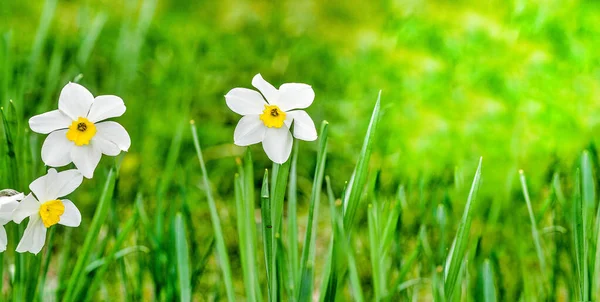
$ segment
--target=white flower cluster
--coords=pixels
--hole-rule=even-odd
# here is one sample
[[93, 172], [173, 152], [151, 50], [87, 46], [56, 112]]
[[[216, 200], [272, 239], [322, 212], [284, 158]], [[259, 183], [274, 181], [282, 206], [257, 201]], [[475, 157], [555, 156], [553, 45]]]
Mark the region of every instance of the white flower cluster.
[[[75, 83], [69, 83], [61, 91], [57, 110], [32, 117], [29, 121], [30, 128], [35, 132], [48, 135], [42, 146], [41, 158], [48, 167], [61, 167], [73, 163], [76, 168], [59, 172], [52, 168], [43, 176], [32, 182], [29, 187], [32, 192], [27, 195], [11, 190], [0, 191], [0, 252], [6, 250], [7, 236], [3, 226], [9, 222], [21, 223], [25, 218], [29, 217], [28, 225], [17, 247], [17, 252], [39, 253], [44, 246], [47, 229], [56, 223], [74, 228], [81, 224], [81, 214], [73, 202], [63, 198], [77, 189], [85, 177], [91, 179], [102, 155], [115, 156], [129, 149], [131, 142], [128, 132], [119, 124], [105, 119], [121, 116], [126, 110], [123, 100], [118, 96], [108, 95], [95, 97], [84, 87]], [[234, 144], [241, 146], [246, 146], [261, 143], [266, 154], [274, 163], [283, 164], [289, 159], [294, 139], [313, 141], [318, 138], [314, 122], [304, 109], [311, 105], [315, 97], [315, 93], [310, 85], [297, 83], [282, 84], [278, 90], [258, 74], [252, 79], [252, 84], [258, 91], [245, 88], [234, 88], [225, 95], [226, 104], [233, 111], [242, 116], [236, 127], [234, 134]]]
[[123, 100], [118, 96], [108, 95], [95, 97], [84, 87], [75, 83], [68, 83], [62, 90], [59, 97], [58, 109], [32, 117], [29, 121], [30, 128], [36, 133], [49, 134], [42, 146], [41, 158], [48, 167], [61, 167], [73, 163], [77, 169], [72, 169], [59, 172], [53, 168], [49, 169], [46, 174], [32, 182], [28, 188], [32, 191], [27, 195], [11, 190], [0, 191], [0, 252], [7, 249], [7, 236], [3, 226], [9, 222], [20, 223], [29, 216], [29, 222], [17, 247], [16, 252], [30, 252], [36, 254], [40, 252], [45, 243], [47, 229], [53, 225], [58, 224], [76, 228], [81, 222], [81, 214], [73, 202], [63, 198], [77, 189], [85, 177], [91, 179], [102, 155], [116, 156], [122, 151], [128, 151], [131, 144], [129, 133], [118, 123], [104, 120], [122, 115], [126, 110]]

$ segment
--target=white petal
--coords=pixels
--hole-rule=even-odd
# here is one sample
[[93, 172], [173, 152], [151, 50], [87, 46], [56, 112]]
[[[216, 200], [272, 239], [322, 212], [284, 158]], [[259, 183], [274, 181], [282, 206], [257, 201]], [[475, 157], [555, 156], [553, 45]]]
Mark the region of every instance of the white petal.
[[102, 155], [101, 151], [91, 145], [85, 145], [83, 146], [77, 146], [71, 149], [71, 157], [75, 165], [83, 175], [85, 178], [92, 179], [94, 171], [98, 164], [100, 160]]
[[13, 196], [9, 197], [0, 197], [0, 225], [4, 225], [11, 221], [13, 217], [13, 213], [19, 204], [18, 200], [14, 198], [10, 198]]
[[6, 250], [8, 241], [6, 231], [4, 227], [5, 226], [0, 226], [0, 252], [4, 252]]
[[90, 121], [94, 123], [110, 118], [114, 117], [118, 117], [124, 114], [126, 110], [126, 108], [123, 101], [120, 97], [112, 95], [103, 95], [95, 98], [87, 117]]
[[47, 185], [46, 195], [49, 200], [54, 200], [65, 196], [70, 194], [76, 190], [82, 183], [83, 179], [81, 172], [75, 169], [70, 169], [57, 173], [55, 178], [47, 179], [46, 183]]
[[307, 113], [303, 110], [299, 110], [295, 111], [290, 111], [286, 113], [293, 119], [293, 134], [295, 138], [307, 141], [313, 141], [317, 139], [317, 134], [314, 122]]
[[67, 171], [58, 172], [54, 169], [49, 169], [47, 175], [41, 177], [35, 180], [30, 186], [30, 188], [40, 202], [45, 202], [50, 200], [54, 200], [69, 194], [79, 187], [83, 180], [81, 172], [75, 169], [65, 170]]
[[252, 80], [252, 85], [259, 90], [269, 103], [273, 104], [276, 103], [279, 97], [279, 93], [277, 89], [272, 85], [265, 80], [263, 78], [260, 73], [256, 75], [255, 75]]
[[225, 96], [227, 106], [234, 112], [241, 115], [258, 114], [262, 113], [266, 104], [266, 103], [262, 96], [259, 92], [250, 89], [244, 88], [234, 88], [228, 92]]
[[47, 229], [44, 225], [39, 215], [33, 215], [30, 220], [20, 241], [17, 247], [16, 251], [20, 253], [26, 252], [30, 252], [34, 254], [38, 254], [41, 250], [45, 243]]
[[295, 109], [301, 109], [306, 108], [311, 105], [314, 99], [315, 94], [311, 86], [306, 84], [294, 83], [288, 83], [281, 85], [279, 91], [280, 95], [276, 105], [278, 105], [282, 110], [287, 111]]
[[59, 110], [68, 116], [73, 120], [77, 120], [79, 117], [87, 117], [91, 106], [94, 100], [93, 95], [84, 87], [76, 83], [72, 83], [70, 82], [63, 88], [60, 94], [59, 99]]
[[29, 125], [33, 132], [44, 134], [47, 134], [55, 130], [68, 128], [72, 123], [73, 121], [70, 117], [66, 115], [59, 110], [55, 110], [53, 111], [47, 112], [33, 117], [29, 119]]
[[290, 155], [292, 147], [293, 141], [292, 135], [287, 127], [282, 127], [280, 128], [269, 128], [266, 130], [265, 137], [262, 143], [263, 148], [267, 155], [272, 161], [276, 163], [281, 164], [285, 163], [288, 159]]
[[246, 146], [262, 142], [267, 128], [264, 124], [260, 119], [258, 115], [246, 115], [240, 119], [235, 129], [234, 136], [234, 143], [239, 146]]
[[[115, 144], [120, 150], [124, 151], [128, 151], [131, 145], [131, 140], [129, 135], [125, 128], [116, 122], [110, 121], [95, 124], [97, 132], [94, 138], [98, 137], [99, 141], [106, 140]], [[106, 153], [110, 156], [111, 154]]]
[[77, 227], [80, 225], [81, 221], [81, 214], [80, 212], [74, 204], [70, 200], [64, 199], [62, 201], [65, 207], [65, 210], [63, 214], [62, 214], [58, 223], [66, 226], [73, 227]]
[[55, 169], [52, 168], [47, 171], [47, 174], [38, 178], [32, 182], [29, 186], [30, 189], [37, 199], [43, 201], [52, 200], [50, 196], [47, 196], [47, 192], [48, 184], [50, 180], [56, 178], [58, 173]]
[[43, 143], [41, 156], [43, 161], [48, 166], [55, 167], [59, 167], [64, 166], [71, 163], [70, 153], [70, 149], [74, 146], [73, 142], [67, 139], [66, 134], [68, 130], [60, 130], [50, 133]]
[[35, 198], [32, 194], [29, 194], [20, 202], [15, 210], [14, 210], [12, 218], [15, 223], [19, 224], [27, 217], [29, 217], [39, 212], [40, 204]]
[[95, 135], [92, 139], [91, 143], [93, 147], [101, 151], [101, 153], [106, 155], [113, 156], [117, 156], [121, 151], [121, 149], [114, 143], [98, 135]]

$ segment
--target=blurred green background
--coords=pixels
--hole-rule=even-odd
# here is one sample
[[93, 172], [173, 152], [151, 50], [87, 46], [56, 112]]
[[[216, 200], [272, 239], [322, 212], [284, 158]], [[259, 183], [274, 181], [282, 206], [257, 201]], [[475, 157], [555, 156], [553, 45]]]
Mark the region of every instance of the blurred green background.
[[[527, 221], [525, 206], [518, 192], [518, 169], [524, 169], [530, 179], [532, 195], [546, 192], [545, 187], [555, 170], [571, 176], [571, 168], [584, 148], [596, 145], [600, 128], [599, 78], [600, 3], [596, 1], [278, 1], [168, 1], [164, 0], [86, 1], [0, 1], [0, 104], [14, 101], [24, 131], [28, 117], [55, 108], [61, 87], [76, 78], [95, 95], [116, 94], [124, 98], [128, 112], [116, 120], [129, 130], [133, 147], [122, 159], [117, 210], [129, 214], [136, 193], [143, 192], [148, 213], [152, 213], [157, 198], [166, 198], [169, 212], [175, 212], [183, 199], [189, 202], [199, 246], [206, 242], [211, 230], [203, 193], [197, 188], [200, 178], [187, 122], [196, 120], [211, 180], [220, 198], [220, 211], [226, 233], [235, 229], [231, 200], [236, 157], [243, 155], [244, 149], [233, 145], [233, 131], [239, 117], [228, 109], [223, 96], [233, 87], [250, 87], [251, 78], [258, 72], [276, 86], [288, 82], [310, 83], [316, 92], [315, 103], [307, 110], [318, 126], [323, 119], [330, 122], [329, 156], [325, 174], [332, 177], [335, 192], [339, 192], [350, 177], [380, 88], [384, 112], [371, 165], [373, 170], [381, 169], [379, 191], [391, 195], [401, 183], [419, 190], [435, 204], [445, 199], [446, 189], [457, 182], [469, 183], [479, 156], [484, 158], [484, 179], [479, 212], [495, 216], [499, 225], [489, 225], [499, 240], [489, 239], [488, 249], [504, 238], [522, 238], [522, 230], [501, 226], [515, 222], [507, 214], [517, 207], [521, 213], [514, 220]], [[309, 195], [317, 143], [300, 143], [299, 182], [300, 194]], [[87, 181], [76, 194], [89, 221], [103, 178]], [[43, 172], [38, 151], [44, 136], [32, 134], [30, 175], [36, 177]], [[270, 163], [258, 145], [252, 147], [257, 180]], [[104, 157], [97, 173], [103, 176], [115, 159]], [[458, 217], [465, 199], [462, 193], [454, 211]], [[519, 289], [508, 281], [506, 298]], [[212, 288], [215, 280], [204, 280], [203, 289]], [[306, 198], [302, 196], [300, 205], [303, 216]], [[416, 237], [416, 228], [411, 229], [408, 236]], [[181, 146], [171, 144], [181, 136]], [[235, 237], [228, 242], [235, 248]]]
[[[328, 120], [332, 125], [332, 152], [328, 169], [348, 171], [360, 145], [365, 126], [379, 89], [383, 90], [385, 115], [376, 164], [386, 168], [386, 174], [414, 176], [424, 172], [435, 173], [473, 162], [483, 155], [489, 171], [501, 180], [518, 168], [539, 172], [556, 158], [569, 160], [591, 141], [598, 129], [600, 105], [597, 101], [598, 55], [594, 49], [598, 42], [598, 3], [591, 1], [510, 1], [461, 2], [431, 1], [399, 1], [330, 3], [286, 1], [275, 3], [244, 1], [58, 1], [51, 18], [43, 19], [43, 2], [2, 1], [0, 5], [0, 28], [10, 43], [12, 76], [23, 76], [28, 61], [37, 61], [29, 87], [23, 87], [24, 116], [28, 116], [55, 105], [59, 88], [79, 74], [83, 74], [82, 83], [96, 94], [117, 94], [125, 99], [129, 111], [122, 121], [131, 132], [135, 144], [127, 159], [145, 175], [157, 173], [174, 130], [181, 121], [192, 118], [198, 121], [203, 145], [219, 151], [209, 152], [210, 159], [239, 155], [242, 149], [231, 147], [233, 129], [238, 119], [224, 104], [223, 95], [232, 87], [249, 87], [252, 76], [259, 72], [277, 86], [286, 82], [310, 83], [318, 96], [309, 111], [315, 121]], [[9, 84], [4, 100], [18, 89]], [[41, 23], [47, 28], [42, 37], [37, 31]], [[59, 75], [49, 84], [50, 72]], [[314, 144], [305, 144], [307, 149], [315, 149]]]

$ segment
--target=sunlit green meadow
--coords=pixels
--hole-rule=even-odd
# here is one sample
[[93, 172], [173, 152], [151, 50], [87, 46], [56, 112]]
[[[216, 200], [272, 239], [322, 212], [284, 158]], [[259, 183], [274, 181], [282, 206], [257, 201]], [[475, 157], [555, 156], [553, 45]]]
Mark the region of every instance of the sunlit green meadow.
[[[128, 111], [116, 120], [126, 128], [133, 142], [129, 152], [102, 159], [94, 175], [69, 196], [84, 216], [79, 228], [52, 227], [40, 255], [14, 252], [26, 224], [7, 223], [8, 249], [0, 255], [1, 300], [22, 301], [593, 301], [600, 299], [600, 208], [598, 204], [600, 105], [600, 5], [594, 1], [277, 1], [169, 1], [165, 0], [77, 1], [30, 1], [2, 0], [0, 4], [0, 189], [10, 188], [27, 193], [30, 182], [47, 172], [39, 152], [46, 135], [31, 132], [27, 122], [32, 116], [56, 109], [60, 91], [69, 81], [81, 83], [95, 95], [116, 94], [124, 99]], [[317, 97], [308, 109], [320, 135], [316, 142], [296, 141], [290, 161], [274, 166], [259, 145], [244, 148], [233, 145], [233, 131], [240, 117], [226, 106], [224, 95], [234, 87], [252, 88], [251, 79], [257, 72], [276, 86], [291, 82], [311, 84]]]

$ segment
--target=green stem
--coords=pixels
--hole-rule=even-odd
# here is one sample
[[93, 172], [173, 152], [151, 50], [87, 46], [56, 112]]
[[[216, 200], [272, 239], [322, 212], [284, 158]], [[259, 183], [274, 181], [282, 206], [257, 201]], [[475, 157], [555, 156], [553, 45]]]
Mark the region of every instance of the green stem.
[[196, 128], [194, 122], [191, 120], [191, 129], [192, 131], [194, 144], [201, 169], [203, 179], [203, 183], [208, 202], [211, 219], [215, 236], [217, 253], [223, 275], [228, 301], [232, 302], [236, 300], [232, 279], [230, 264], [220, 220], [210, 185], [206, 168], [201, 149]]

